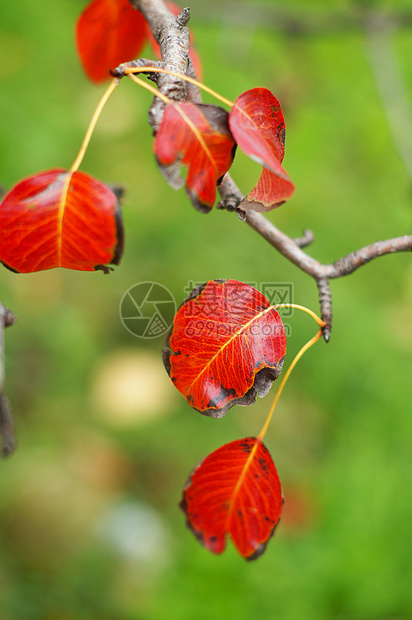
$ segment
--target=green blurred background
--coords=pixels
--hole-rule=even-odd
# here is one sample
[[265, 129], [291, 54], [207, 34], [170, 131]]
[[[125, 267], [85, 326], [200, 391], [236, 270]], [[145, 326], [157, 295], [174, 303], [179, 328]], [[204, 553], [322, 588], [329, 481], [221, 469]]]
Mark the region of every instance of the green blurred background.
[[[192, 410], [170, 384], [159, 357], [164, 339], [140, 340], [125, 330], [119, 318], [119, 303], [127, 288], [144, 280], [166, 285], [180, 304], [188, 283], [228, 277], [249, 282], [293, 282], [294, 301], [318, 310], [315, 284], [232, 214], [215, 210], [207, 216], [195, 212], [183, 193], [169, 189], [155, 166], [147, 114], [151, 96], [125, 79], [106, 106], [81, 169], [104, 181], [125, 184], [126, 251], [121, 265], [111, 276], [58, 270], [25, 276], [1, 269], [1, 301], [18, 316], [18, 324], [6, 332], [6, 391], [14, 407], [19, 445], [16, 454], [0, 463], [0, 620], [187, 620], [271, 618], [282, 620], [412, 619], [411, 523], [412, 267], [410, 253], [382, 258], [346, 278], [332, 282], [334, 322], [330, 344], [320, 342], [300, 363], [284, 392], [266, 438], [284, 486], [284, 516], [263, 557], [247, 564], [230, 545], [222, 556], [212, 556], [194, 540], [177, 505], [185, 479], [197, 461], [226, 441], [258, 433], [270, 404], [270, 395], [249, 408], [234, 407], [222, 421], [204, 418]], [[372, 70], [366, 23], [373, 10], [410, 10], [410, 2], [297, 2], [192, 0], [192, 24], [204, 66], [204, 81], [231, 99], [259, 84], [272, 90], [283, 104], [287, 126], [286, 168], [297, 186], [294, 198], [268, 217], [293, 237], [305, 227], [312, 228], [317, 239], [308, 252], [325, 263], [376, 240], [411, 233], [412, 213], [411, 179], [397, 150]], [[103, 89], [88, 82], [75, 55], [73, 25], [86, 3], [80, 0], [2, 2], [0, 21], [0, 183], [7, 188], [34, 172], [72, 164], [91, 115]], [[412, 28], [394, 28], [390, 42], [406, 92], [405, 108], [412, 100]], [[315, 331], [315, 324], [304, 314], [291, 317], [288, 360]], [[259, 167], [238, 153], [232, 174], [246, 193], [259, 176]], [[403, 140], [412, 144], [406, 125]]]

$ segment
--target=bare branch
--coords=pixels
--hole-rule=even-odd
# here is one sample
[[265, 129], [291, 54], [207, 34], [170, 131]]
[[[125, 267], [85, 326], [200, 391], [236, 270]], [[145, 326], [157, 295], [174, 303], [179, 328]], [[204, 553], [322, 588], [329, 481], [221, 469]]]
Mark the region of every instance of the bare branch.
[[[186, 25], [190, 17], [190, 9], [186, 8], [176, 17], [169, 11], [162, 0], [129, 0], [133, 7], [141, 11], [149, 26], [153, 35], [160, 46], [163, 68], [186, 75], [189, 67], [189, 31]], [[198, 89], [192, 85], [188, 85], [182, 80], [177, 77], [163, 74], [158, 76], [157, 83], [160, 92], [174, 101], [199, 100]], [[156, 97], [149, 111], [149, 122], [155, 132], [162, 119], [165, 104]]]
[[10, 456], [14, 451], [16, 447], [16, 442], [14, 428], [13, 416], [9, 401], [3, 394], [0, 394], [0, 426], [1, 448], [1, 455], [4, 457]]
[[176, 18], [176, 21], [181, 28], [186, 26], [190, 18], [190, 8], [186, 6]]
[[371, 244], [353, 252], [339, 259], [333, 263], [328, 265], [322, 265], [326, 277], [330, 279], [337, 278], [350, 274], [363, 265], [378, 257], [393, 253], [412, 251], [412, 234], [390, 239], [383, 241], [377, 241]]
[[322, 264], [304, 252], [294, 240], [280, 230], [262, 214], [255, 211], [251, 211], [246, 213], [246, 222], [263, 237], [284, 256], [301, 269], [313, 277], [321, 277]]
[[332, 325], [332, 297], [329, 282], [326, 278], [315, 278], [317, 284], [319, 297], [319, 301], [321, 310], [321, 318], [326, 324], [323, 329], [323, 336], [325, 341], [328, 342], [330, 338], [331, 329]]
[[16, 443], [14, 433], [14, 429], [13, 418], [11, 408], [9, 403], [3, 392], [4, 378], [4, 332], [5, 328], [14, 324], [16, 319], [12, 312], [3, 306], [0, 301], [0, 426], [1, 452], [2, 456], [8, 456], [14, 451]]
[[[352, 273], [361, 266], [380, 256], [395, 252], [412, 251], [412, 235], [376, 242], [355, 251], [329, 264], [322, 264], [301, 249], [313, 241], [313, 233], [305, 230], [302, 238], [293, 239], [281, 231], [261, 213], [255, 211], [239, 212], [238, 206], [244, 197], [230, 176], [226, 174], [218, 189], [221, 196], [218, 208], [236, 211], [241, 219], [257, 232], [290, 261], [314, 279], [318, 287], [321, 315], [326, 324], [323, 330], [324, 340], [329, 341], [332, 319], [332, 300], [329, 281]], [[189, 39], [185, 24], [185, 10], [181, 13], [177, 20], [173, 18], [161, 0], [128, 0], [137, 8], [142, 11], [154, 35], [160, 43], [164, 65], [173, 70], [186, 73], [188, 65], [188, 51]], [[179, 79], [179, 89], [174, 90], [175, 81], [170, 82], [170, 76], [164, 76], [161, 83], [160, 75], [158, 79], [159, 88], [172, 99], [182, 100], [183, 85]], [[153, 114], [151, 119], [152, 125], [155, 129], [161, 115]]]
[[[302, 250], [302, 239], [310, 242], [313, 238], [312, 232], [307, 231], [303, 238], [294, 240], [280, 230], [262, 214], [254, 211], [249, 211], [245, 216], [245, 221], [284, 256], [302, 270], [315, 279], [318, 288], [321, 316], [326, 324], [323, 333], [325, 341], [329, 341], [332, 323], [332, 301], [329, 280], [348, 275], [363, 265], [380, 256], [396, 252], [412, 251], [412, 235], [408, 235], [383, 241], [378, 241], [353, 252], [341, 258], [330, 264], [322, 264]], [[222, 199], [220, 206], [237, 206], [244, 197], [228, 173], [224, 178], [219, 188]]]
[[301, 237], [297, 238], [294, 239], [295, 243], [301, 248], [307, 247], [313, 243], [314, 239], [314, 235], [312, 231], [308, 229], [304, 229]]
[[[123, 63], [116, 67], [117, 68], [110, 69], [110, 73], [113, 77], [120, 78], [126, 76], [125, 69], [130, 68], [134, 68], [153, 67], [163, 69], [164, 67], [164, 63], [159, 61], [155, 61], [150, 59], [144, 58], [141, 58], [134, 60]], [[158, 81], [162, 74], [150, 71], [141, 73], [158, 85]]]

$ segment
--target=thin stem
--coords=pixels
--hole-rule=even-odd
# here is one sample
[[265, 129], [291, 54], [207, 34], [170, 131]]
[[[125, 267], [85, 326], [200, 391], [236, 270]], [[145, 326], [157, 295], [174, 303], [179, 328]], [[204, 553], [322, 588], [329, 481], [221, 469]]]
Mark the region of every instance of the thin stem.
[[[412, 235], [405, 236], [383, 241], [379, 241], [345, 256], [331, 264], [323, 264], [302, 250], [303, 246], [277, 228], [261, 212], [249, 211], [246, 215], [246, 223], [271, 244], [284, 257], [315, 280], [319, 290], [319, 297], [322, 317], [327, 321], [323, 333], [326, 342], [330, 337], [332, 316], [331, 311], [331, 294], [328, 281], [351, 273], [363, 265], [380, 256], [388, 254], [412, 250]], [[178, 76], [183, 80], [188, 81], [188, 76], [182, 75], [186, 66], [189, 47], [185, 29], [179, 29], [161, 0], [129, 0], [132, 4], [142, 12], [152, 32], [161, 42], [163, 63], [177, 63], [182, 69]], [[218, 188], [221, 196], [221, 208], [230, 208], [234, 211], [244, 196], [227, 172]], [[151, 126], [156, 129], [163, 111], [154, 110], [152, 105], [150, 121]], [[411, 23], [412, 14], [396, 15], [397, 26]], [[176, 87], [171, 77], [165, 76], [162, 80], [162, 89], [170, 88], [172, 93]], [[365, 25], [365, 15], [360, 14], [353, 23]], [[296, 30], [296, 24], [291, 22], [290, 27], [291, 32]], [[140, 72], [144, 72], [147, 67], [137, 68]], [[180, 98], [173, 94], [174, 99]], [[306, 29], [300, 29], [300, 34]], [[151, 68], [151, 61], [147, 65]]]
[[69, 170], [70, 173], [73, 173], [77, 171], [81, 164], [98, 120], [103, 109], [109, 98], [117, 86], [119, 82], [118, 77], [112, 81], [100, 100], [93, 115], [87, 130], [78, 154], [71, 167]]
[[4, 384], [4, 331], [6, 327], [13, 325], [16, 319], [12, 312], [3, 306], [0, 301], [0, 454], [5, 457], [11, 454], [15, 448], [16, 442], [14, 433], [13, 414], [9, 403], [3, 392]]
[[326, 323], [317, 315], [311, 310], [304, 306], [296, 304], [290, 303], [286, 303], [282, 304], [277, 304], [271, 307], [274, 309], [285, 308], [292, 308], [302, 310], [313, 318], [321, 328], [325, 327]]
[[157, 97], [161, 99], [164, 103], [169, 104], [174, 104], [174, 102], [159, 91], [155, 88], [149, 84], [138, 78], [133, 74], [129, 73], [128, 76], [131, 80], [138, 84], [150, 92]]
[[132, 74], [150, 72], [162, 73], [168, 75], [180, 78], [185, 81], [194, 85], [215, 97], [223, 103], [231, 108], [233, 107], [234, 103], [221, 95], [215, 91], [204, 84], [186, 75], [166, 69], [156, 67], [152, 67], [129, 67], [124, 69], [124, 73], [130, 77]]
[[319, 340], [322, 336], [322, 329], [320, 329], [313, 338], [306, 343], [300, 350], [295, 357], [291, 363], [284, 376], [280, 384], [275, 396], [267, 417], [263, 427], [260, 433], [259, 432], [258, 440], [262, 440], [266, 432], [270, 422], [277, 403], [281, 393], [292, 371], [299, 360], [308, 349]]

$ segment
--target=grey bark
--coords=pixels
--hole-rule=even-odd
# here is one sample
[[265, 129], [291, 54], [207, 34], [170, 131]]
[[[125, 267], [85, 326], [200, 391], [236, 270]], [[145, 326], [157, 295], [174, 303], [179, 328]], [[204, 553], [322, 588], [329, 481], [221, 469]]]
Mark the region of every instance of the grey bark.
[[[321, 316], [325, 323], [323, 334], [325, 341], [329, 341], [332, 323], [332, 298], [328, 280], [350, 274], [363, 265], [380, 256], [396, 252], [412, 251], [412, 234], [377, 242], [354, 251], [330, 264], [322, 264], [301, 249], [310, 244], [314, 235], [309, 231], [305, 231], [302, 238], [293, 239], [280, 230], [261, 213], [255, 211], [241, 212], [236, 209], [244, 197], [230, 175], [226, 174], [218, 189], [221, 197], [218, 207], [238, 212], [239, 217], [264, 238], [286, 258], [314, 279], [318, 289]], [[133, 6], [142, 12], [154, 36], [160, 44], [163, 66], [185, 74], [188, 70], [189, 38], [187, 25], [189, 13], [187, 8], [176, 18], [167, 10], [162, 0], [129, 0]], [[157, 82], [160, 91], [172, 99], [179, 101], [184, 100], [199, 100], [198, 93], [192, 94], [186, 90], [182, 81], [171, 76], [159, 75]], [[155, 131], [161, 120], [164, 106], [154, 102], [150, 116], [151, 124]]]

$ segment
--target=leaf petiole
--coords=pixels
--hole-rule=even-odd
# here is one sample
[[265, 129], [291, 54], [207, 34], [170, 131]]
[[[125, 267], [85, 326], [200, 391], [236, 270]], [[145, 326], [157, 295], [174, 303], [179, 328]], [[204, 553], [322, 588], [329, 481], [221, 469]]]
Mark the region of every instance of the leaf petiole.
[[271, 307], [274, 309], [287, 308], [291, 308], [298, 309], [303, 311], [313, 318], [321, 328], [325, 327], [326, 323], [317, 315], [311, 310], [304, 306], [296, 304], [290, 303], [286, 303], [282, 304], [277, 304]]
[[[79, 151], [72, 165], [69, 170], [70, 174], [76, 172], [79, 168], [83, 160], [95, 128], [102, 111], [109, 98], [119, 83], [121, 78], [114, 78], [102, 96], [93, 114]], [[129, 72], [128, 73], [128, 77], [129, 77], [138, 84], [159, 98], [167, 104], [173, 103], [172, 101], [153, 87]]]
[[[267, 417], [265, 422], [258, 436], [259, 441], [260, 439], [261, 441], [266, 432], [270, 422], [277, 403], [281, 393], [292, 371], [296, 365], [299, 360], [308, 349], [312, 346], [323, 336], [322, 328], [318, 330], [315, 336], [308, 341], [300, 350], [295, 357], [289, 366], [280, 384], [276, 393]], [[289, 306], [293, 304], [285, 304], [284, 306], [288, 305]]]
[[[125, 75], [131, 76], [137, 73], [146, 73], [150, 72], [157, 73], [161, 73], [177, 77], [185, 81], [194, 85], [215, 97], [223, 103], [231, 108], [235, 104], [204, 84], [192, 78], [183, 74], [166, 69], [155, 67], [148, 67], [128, 67], [123, 70]], [[145, 83], [139, 80], [139, 84], [143, 85]], [[154, 89], [150, 92], [152, 92], [156, 89]]]
[[143, 87], [166, 103], [166, 104], [171, 105], [175, 108], [190, 128], [201, 144], [205, 152], [209, 153], [209, 149], [205, 143], [201, 134], [198, 130], [195, 125], [189, 117], [184, 112], [180, 106], [175, 102], [164, 95], [159, 91], [152, 86], [143, 81], [137, 77], [133, 74], [129, 73], [128, 76], [132, 80]]
[[134, 75], [134, 73], [128, 72], [127, 74], [130, 79], [150, 92], [157, 97], [161, 99], [164, 103], [169, 104], [173, 104], [173, 101], [164, 95], [159, 91], [155, 88]]
[[78, 154], [69, 170], [70, 174], [76, 172], [80, 166], [82, 162], [98, 120], [103, 109], [109, 98], [119, 83], [119, 78], [114, 78], [106, 90], [100, 100], [90, 122], [81, 146]]
[[300, 350], [292, 361], [283, 377], [276, 393], [267, 417], [261, 431], [258, 436], [261, 441], [266, 432], [270, 422], [277, 403], [281, 393], [292, 371], [301, 357], [302, 357], [305, 352], [323, 336], [323, 329], [326, 324], [322, 319], [311, 310], [304, 306], [291, 303], [285, 303], [283, 304], [277, 304], [271, 307], [274, 309], [291, 308], [301, 310], [309, 315], [316, 321], [320, 328], [314, 337], [309, 340]]

